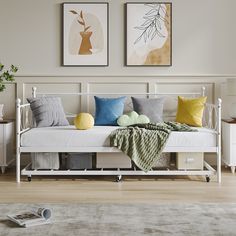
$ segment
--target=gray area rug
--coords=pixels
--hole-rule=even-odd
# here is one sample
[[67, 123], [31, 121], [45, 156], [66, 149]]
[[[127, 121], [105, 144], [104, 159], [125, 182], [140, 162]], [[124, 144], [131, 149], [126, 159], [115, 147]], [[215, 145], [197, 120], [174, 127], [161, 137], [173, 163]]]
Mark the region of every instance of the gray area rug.
[[[20, 235], [29, 236], [40, 236], [44, 235], [51, 236], [63, 235], [64, 236], [82, 236], [105, 235], [109, 236], [118, 235], [173, 235], [177, 236], [182, 235], [190, 236], [195, 235], [228, 235], [226, 236], [236, 235], [236, 204], [164, 204], [160, 205], [148, 204], [0, 204], [0, 236], [16, 236]], [[52, 209], [53, 216], [51, 225], [44, 225], [27, 228], [22, 228], [11, 222], [7, 219], [6, 215], [21, 212], [35, 207], [48, 207]]]

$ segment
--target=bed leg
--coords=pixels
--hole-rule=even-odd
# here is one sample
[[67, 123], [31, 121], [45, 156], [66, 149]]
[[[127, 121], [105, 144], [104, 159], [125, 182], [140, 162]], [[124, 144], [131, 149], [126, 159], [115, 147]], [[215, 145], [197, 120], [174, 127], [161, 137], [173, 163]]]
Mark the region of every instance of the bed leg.
[[220, 150], [217, 154], [217, 182], [220, 183], [221, 183], [221, 155]]
[[218, 132], [217, 142], [218, 146], [217, 155], [217, 182], [220, 183], [221, 183], [221, 106], [222, 100], [220, 99], [218, 99], [218, 117], [217, 124], [218, 122], [218, 127], [217, 134]]
[[16, 156], [16, 182], [19, 183], [20, 183], [20, 155], [19, 151], [17, 151]]
[[20, 107], [21, 101], [22, 100], [18, 99], [16, 101], [16, 182], [19, 183], [20, 181], [20, 134], [21, 118], [21, 113], [20, 109], [21, 109]]
[[2, 175], [3, 174], [5, 173], [5, 168], [7, 167], [3, 166], [1, 168]]

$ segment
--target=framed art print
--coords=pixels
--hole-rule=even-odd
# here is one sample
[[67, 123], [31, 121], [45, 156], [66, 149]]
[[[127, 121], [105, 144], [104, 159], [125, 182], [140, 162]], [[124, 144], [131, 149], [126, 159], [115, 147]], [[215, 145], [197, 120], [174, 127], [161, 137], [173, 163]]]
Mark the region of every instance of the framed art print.
[[63, 3], [62, 7], [63, 11], [63, 66], [108, 66], [108, 57], [109, 53], [108, 50], [109, 46], [108, 37], [108, 3], [102, 3], [98, 2], [94, 3], [90, 2], [78, 2], [74, 3]]
[[160, 2], [148, 2], [146, 3], [126, 3], [126, 58], [125, 58], [127, 66], [172, 66], [172, 4], [167, 2], [164, 3]]

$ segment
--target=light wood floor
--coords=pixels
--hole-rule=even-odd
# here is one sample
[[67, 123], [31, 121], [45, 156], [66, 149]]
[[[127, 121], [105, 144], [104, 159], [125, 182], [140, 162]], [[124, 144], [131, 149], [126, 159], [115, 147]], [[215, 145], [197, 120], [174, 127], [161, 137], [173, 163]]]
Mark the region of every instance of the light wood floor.
[[5, 174], [0, 174], [0, 203], [66, 203], [70, 202], [73, 203], [77, 202], [82, 203], [154, 203], [181, 203], [186, 202], [190, 203], [195, 202], [220, 202], [224, 203], [232, 202], [236, 202], [236, 175], [231, 174], [230, 169], [223, 170], [222, 185], [213, 180], [208, 184], [202, 177], [192, 177], [191, 179], [186, 177], [181, 178], [171, 177], [147, 178], [138, 179], [137, 177], [127, 178], [123, 181], [118, 183], [114, 182], [114, 177], [92, 177], [88, 179], [75, 179], [59, 177], [57, 179], [53, 178], [39, 177], [33, 177], [32, 182], [27, 182], [25, 176], [20, 184], [15, 184], [14, 170], [7, 170]]

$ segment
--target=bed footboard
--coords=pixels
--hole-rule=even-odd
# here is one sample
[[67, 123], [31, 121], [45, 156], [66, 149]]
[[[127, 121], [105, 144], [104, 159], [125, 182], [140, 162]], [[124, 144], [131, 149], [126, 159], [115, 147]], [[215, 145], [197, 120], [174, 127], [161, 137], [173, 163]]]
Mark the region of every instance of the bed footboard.
[[217, 182], [220, 183], [221, 183], [221, 110], [222, 100], [219, 98], [218, 97], [217, 104], [212, 104], [206, 103], [205, 106], [203, 120], [203, 126], [207, 128], [212, 129], [216, 132], [217, 136], [216, 145], [217, 143]]

